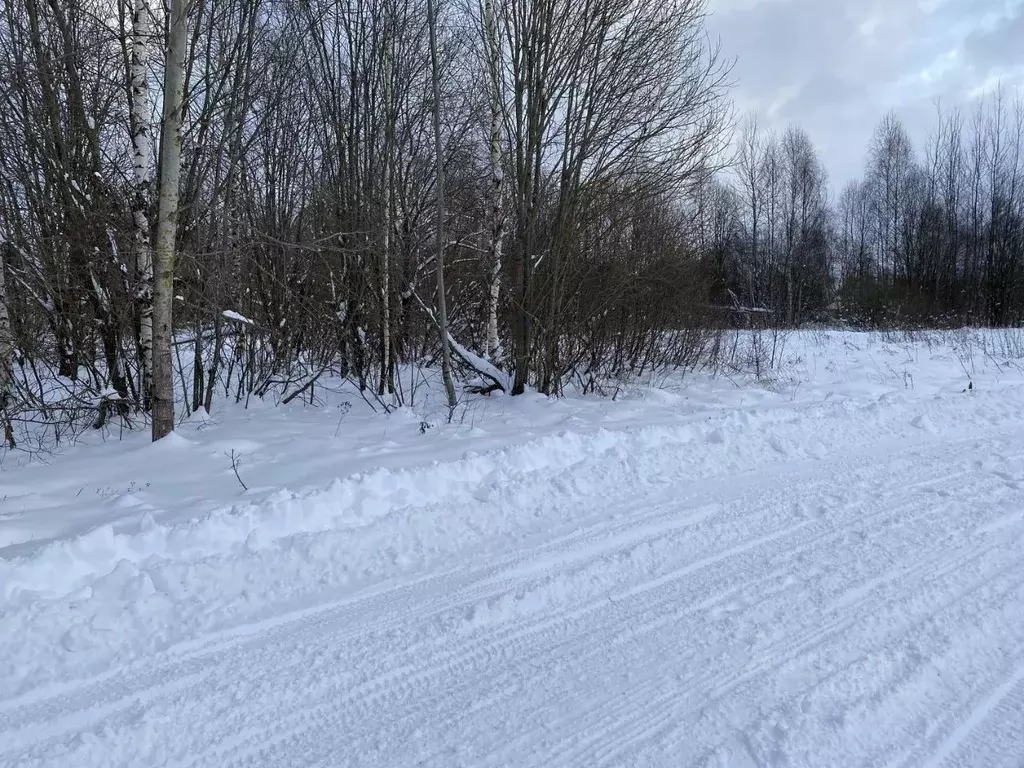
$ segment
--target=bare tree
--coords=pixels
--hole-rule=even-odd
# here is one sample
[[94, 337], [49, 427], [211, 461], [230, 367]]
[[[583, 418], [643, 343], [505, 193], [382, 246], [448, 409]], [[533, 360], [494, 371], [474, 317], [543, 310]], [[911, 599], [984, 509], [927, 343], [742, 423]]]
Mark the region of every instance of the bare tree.
[[586, 0], [503, 0], [494, 4], [503, 31], [502, 66], [510, 101], [505, 110], [512, 176], [509, 190], [513, 217], [512, 289], [515, 368], [514, 394], [522, 393], [530, 379], [538, 351], [543, 364], [540, 386], [545, 391], [557, 390], [565, 367], [559, 356], [559, 318], [572, 295], [566, 295], [580, 218], [597, 186], [616, 182], [629, 187], [635, 196], [654, 196], [709, 178], [726, 134], [728, 116], [722, 99], [727, 73], [715, 49], [708, 49], [703, 31], [705, 0]]
[[5, 265], [4, 254], [5, 244], [0, 243], [0, 425], [3, 429], [5, 441], [12, 450], [16, 446], [9, 411], [13, 395], [13, 339], [8, 306], [8, 296], [6, 288]]
[[441, 127], [441, 112], [440, 69], [438, 61], [437, 27], [436, 8], [433, 0], [426, 0], [430, 42], [431, 76], [431, 87], [433, 98], [433, 120], [435, 147], [436, 223], [436, 293], [437, 317], [442, 355], [442, 373], [450, 415], [458, 404], [452, 374], [452, 363], [449, 336], [444, 264], [446, 208], [444, 186], [444, 158]]
[[154, 254], [153, 333], [152, 435], [154, 441], [167, 436], [174, 430], [174, 400], [172, 347], [174, 335], [173, 314], [174, 288], [175, 244], [179, 207], [179, 187], [181, 160], [181, 129], [189, 0], [171, 0], [168, 22], [169, 30], [165, 69], [163, 120], [161, 147], [159, 208], [156, 249]]
[[489, 178], [489, 250], [486, 268], [488, 281], [487, 288], [487, 311], [485, 353], [492, 361], [500, 362], [502, 352], [499, 338], [498, 319], [501, 285], [502, 262], [505, 234], [504, 191], [505, 184], [503, 146], [504, 101], [503, 84], [500, 68], [501, 64], [501, 40], [493, 0], [483, 0], [483, 44], [487, 79], [486, 86], [489, 98], [489, 130], [488, 134]]
[[760, 257], [762, 248], [761, 241], [765, 202], [764, 178], [765, 170], [765, 142], [756, 115], [751, 115], [744, 126], [740, 141], [736, 169], [740, 190], [746, 209], [745, 220], [749, 234], [749, 256], [745, 266], [746, 294], [748, 303], [752, 306], [757, 306], [762, 299], [759, 295], [761, 270]]

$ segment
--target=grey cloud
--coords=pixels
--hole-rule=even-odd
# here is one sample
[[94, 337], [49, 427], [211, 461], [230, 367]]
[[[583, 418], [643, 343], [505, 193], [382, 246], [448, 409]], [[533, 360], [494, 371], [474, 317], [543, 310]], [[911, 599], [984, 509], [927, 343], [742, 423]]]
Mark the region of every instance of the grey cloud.
[[985, 71], [991, 68], [1024, 62], [1024, 5], [1020, 5], [1010, 17], [998, 23], [991, 29], [983, 29], [972, 32], [967, 38], [964, 45], [965, 53], [969, 61]]
[[725, 55], [736, 56], [737, 106], [742, 110], [758, 110], [766, 123], [780, 130], [793, 121], [805, 127], [821, 150], [834, 181], [840, 185], [859, 172], [864, 150], [879, 119], [889, 110], [895, 110], [921, 147], [934, 118], [934, 100], [966, 106], [970, 98], [993, 74], [1010, 73], [1024, 60], [1024, 0], [713, 0], [709, 28], [721, 41]]
[[858, 103], [868, 96], [864, 84], [837, 73], [825, 70], [820, 70], [807, 79], [793, 98], [784, 103], [780, 111], [782, 115], [794, 121], [801, 115], [824, 109], [831, 110]]

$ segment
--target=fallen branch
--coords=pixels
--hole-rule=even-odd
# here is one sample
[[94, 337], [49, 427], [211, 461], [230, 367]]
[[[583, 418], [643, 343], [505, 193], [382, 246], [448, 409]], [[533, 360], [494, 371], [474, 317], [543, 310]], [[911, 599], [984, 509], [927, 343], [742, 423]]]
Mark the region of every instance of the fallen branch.
[[330, 365], [326, 365], [301, 387], [283, 398], [282, 403], [286, 405], [293, 401], [293, 400], [307, 391], [320, 379], [323, 374], [329, 370]]
[[[492, 386], [480, 388], [478, 393], [488, 394], [493, 391], [500, 390], [507, 393], [511, 390], [511, 383], [509, 377], [492, 364], [467, 349], [462, 345], [448, 331], [447, 338], [452, 350], [466, 366], [473, 370], [482, 377], [490, 381]], [[432, 309], [428, 307], [413, 288], [411, 294], [424, 310], [435, 324], [440, 327]]]

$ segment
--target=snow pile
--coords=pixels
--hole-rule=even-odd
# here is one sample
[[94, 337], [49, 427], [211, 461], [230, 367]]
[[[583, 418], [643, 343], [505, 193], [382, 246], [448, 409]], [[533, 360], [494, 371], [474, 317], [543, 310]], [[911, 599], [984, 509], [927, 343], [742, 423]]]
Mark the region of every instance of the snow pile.
[[[628, 473], [632, 482], [664, 482], [678, 476], [707, 476], [727, 472], [742, 458], [746, 466], [764, 461], [768, 453], [815, 458], [840, 441], [853, 446], [886, 433], [902, 435], [907, 424], [932, 435], [939, 431], [925, 411], [909, 419], [893, 397], [886, 396], [863, 407], [846, 402], [791, 414], [730, 414], [696, 425], [676, 427], [647, 427], [626, 431], [598, 430], [590, 434], [565, 431], [516, 446], [403, 470], [379, 469], [337, 480], [325, 489], [299, 493], [280, 490], [259, 504], [244, 504], [218, 510], [184, 524], [160, 525], [146, 514], [135, 533], [115, 533], [113, 525], [105, 525], [83, 535], [49, 544], [33, 556], [0, 561], [0, 606], [38, 599], [59, 599], [87, 586], [92, 578], [111, 572], [123, 560], [137, 565], [154, 559], [191, 561], [255, 551], [293, 535], [366, 529], [399, 510], [413, 511], [441, 504], [456, 505], [497, 500], [537, 476], [549, 481], [586, 462], [601, 466], [606, 471], [596, 495]], [[997, 402], [936, 400], [930, 409], [956, 405], [941, 417], [946, 432], [967, 427], [980, 420], [998, 424], [1015, 410], [1003, 397]], [[842, 435], [819, 434], [813, 423], [833, 419], [837, 413], [846, 417], [850, 429]], [[593, 490], [557, 489], [591, 496]], [[637, 477], [641, 470], [661, 473], [647, 477]], [[544, 489], [535, 501], [543, 501], [551, 489]], [[642, 458], [653, 453], [657, 466]]]
[[485, 499], [494, 492], [503, 492], [517, 478], [544, 470], [557, 472], [609, 452], [623, 449], [621, 436], [608, 430], [587, 436], [569, 433], [540, 439], [519, 447], [466, 456], [462, 460], [397, 471], [381, 469], [335, 481], [327, 489], [295, 494], [282, 489], [260, 504], [246, 504], [216, 511], [186, 524], [162, 526], [146, 515], [137, 533], [116, 533], [110, 524], [73, 539], [54, 542], [33, 556], [0, 562], [0, 606], [35, 599], [57, 599], [81, 589], [99, 574], [104, 574], [124, 563], [139, 564], [153, 559], [190, 561], [255, 551], [271, 546], [277, 540], [294, 535], [365, 528], [398, 509], [415, 510], [444, 502], [455, 504]]

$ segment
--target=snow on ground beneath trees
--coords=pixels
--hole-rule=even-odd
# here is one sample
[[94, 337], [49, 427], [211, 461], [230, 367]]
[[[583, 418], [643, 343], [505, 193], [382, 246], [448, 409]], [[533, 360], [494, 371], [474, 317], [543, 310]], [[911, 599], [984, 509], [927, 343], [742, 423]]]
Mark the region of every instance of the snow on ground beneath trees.
[[1021, 766], [1024, 746], [1024, 335], [994, 330], [908, 336], [806, 331], [784, 337], [780, 365], [770, 376], [689, 374], [634, 384], [611, 397], [468, 397], [448, 424], [433, 382], [406, 408], [380, 415], [348, 386], [317, 388], [314, 404], [216, 406], [213, 416], [184, 420], [171, 438], [151, 445], [144, 435], [95, 435], [60, 454], [27, 460], [8, 453], [0, 470], [0, 766], [773, 766]]

